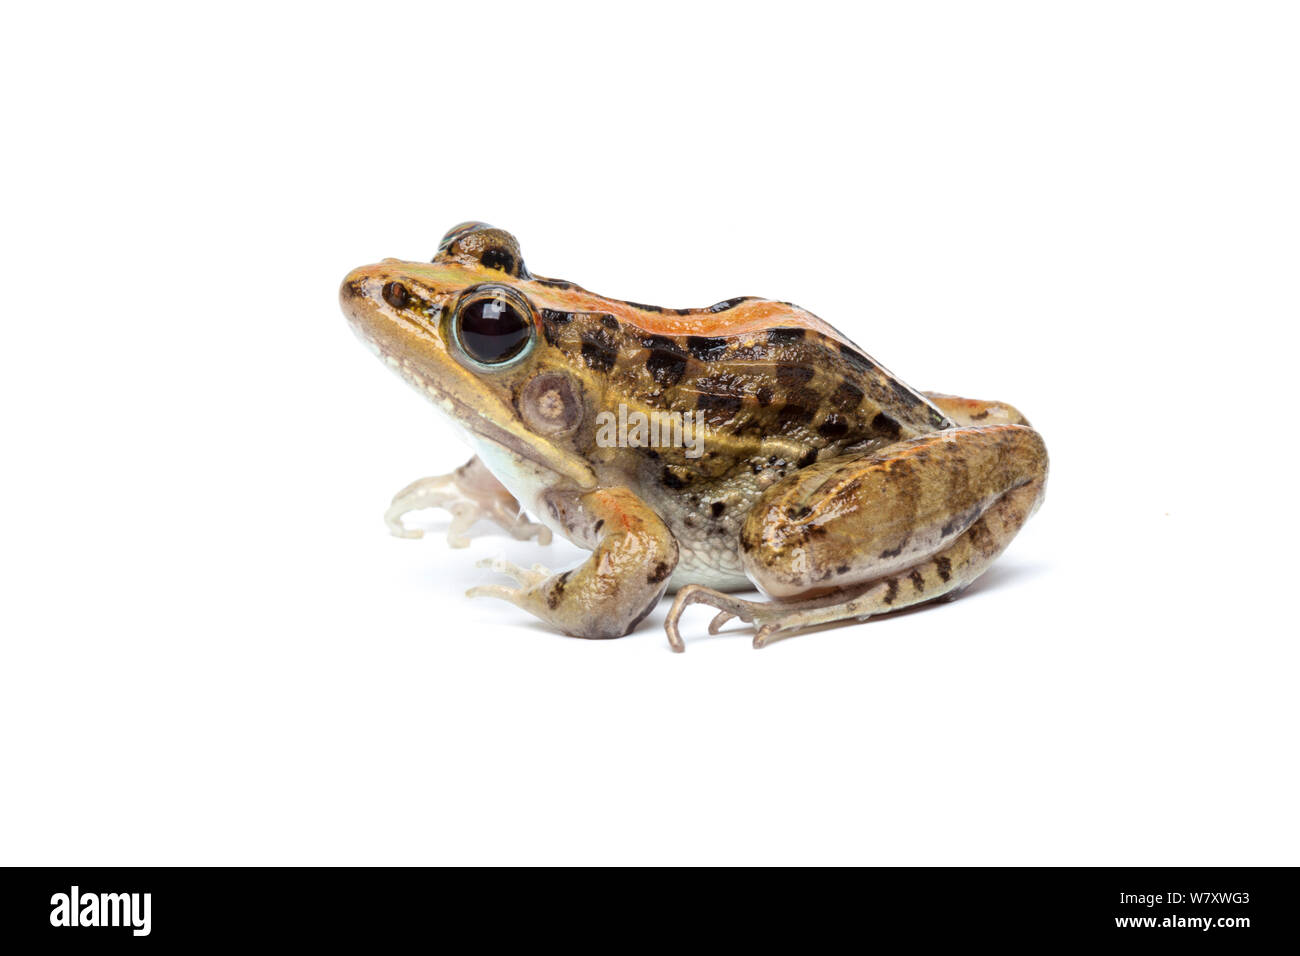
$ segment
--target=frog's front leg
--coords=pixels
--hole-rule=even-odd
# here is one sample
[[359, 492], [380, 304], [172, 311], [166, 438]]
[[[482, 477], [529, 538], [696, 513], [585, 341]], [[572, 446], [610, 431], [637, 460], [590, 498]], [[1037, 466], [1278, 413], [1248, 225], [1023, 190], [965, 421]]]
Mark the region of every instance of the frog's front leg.
[[393, 535], [406, 538], [421, 538], [424, 533], [422, 529], [406, 527], [402, 519], [408, 512], [437, 507], [447, 510], [452, 516], [447, 536], [448, 543], [455, 548], [467, 547], [470, 540], [466, 532], [478, 519], [490, 520], [521, 541], [536, 537], [539, 544], [548, 545], [552, 539], [551, 531], [544, 526], [527, 520], [519, 503], [476, 456], [450, 474], [419, 479], [397, 493], [385, 514], [385, 521]]
[[513, 576], [522, 587], [481, 586], [470, 589], [469, 596], [492, 596], [508, 600], [571, 636], [594, 639], [615, 638], [627, 634], [648, 615], [662, 597], [678, 559], [678, 545], [663, 521], [637, 496], [625, 488], [610, 488], [584, 493], [552, 494], [547, 503], [554, 517], [575, 541], [593, 547], [593, 553], [584, 563], [568, 571], [549, 575], [544, 568], [523, 569], [502, 561], [490, 562], [490, 568]]
[[988, 568], [1042, 501], [1048, 465], [1045, 446], [1037, 431], [1023, 425], [994, 425], [950, 429], [895, 443], [869, 456], [845, 456], [816, 463], [772, 486], [748, 513], [741, 537], [742, 560], [748, 576], [774, 600], [765, 603], [746, 601], [693, 585], [679, 591], [665, 625], [673, 650], [684, 650], [677, 622], [686, 606], [702, 602], [720, 610], [710, 631], [733, 616], [757, 625], [756, 648], [780, 633], [840, 620], [859, 619], [929, 601], [965, 587]]

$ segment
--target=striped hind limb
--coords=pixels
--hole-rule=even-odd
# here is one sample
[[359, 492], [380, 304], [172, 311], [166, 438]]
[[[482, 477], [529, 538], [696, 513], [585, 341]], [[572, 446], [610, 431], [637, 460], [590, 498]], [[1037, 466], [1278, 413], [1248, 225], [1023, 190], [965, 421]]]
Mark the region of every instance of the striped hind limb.
[[770, 488], [750, 512], [742, 532], [742, 560], [748, 576], [773, 600], [755, 603], [693, 585], [679, 591], [665, 623], [672, 649], [684, 650], [678, 624], [685, 607], [704, 603], [720, 611], [710, 626], [711, 633], [734, 616], [756, 626], [755, 647], [803, 628], [840, 621], [860, 620], [954, 594], [983, 574], [1041, 503], [1047, 475], [1047, 454], [1040, 435], [1024, 425], [996, 425], [951, 429], [896, 443], [868, 456], [846, 456], [815, 463]]

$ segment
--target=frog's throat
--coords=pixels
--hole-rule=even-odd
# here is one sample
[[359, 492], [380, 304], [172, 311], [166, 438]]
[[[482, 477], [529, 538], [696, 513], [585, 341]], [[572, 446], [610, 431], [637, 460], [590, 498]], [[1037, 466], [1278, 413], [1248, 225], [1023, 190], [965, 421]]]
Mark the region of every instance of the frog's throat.
[[444, 395], [441, 402], [435, 401], [443, 411], [451, 416], [457, 424], [472, 433], [475, 438], [498, 446], [573, 483], [580, 491], [592, 491], [598, 483], [595, 473], [585, 461], [558, 448], [537, 443], [536, 439], [522, 429], [503, 426], [450, 395]]
[[457, 426], [463, 428], [478, 438], [498, 446], [573, 483], [579, 490], [588, 491], [597, 487], [598, 480], [590, 465], [581, 458], [558, 447], [543, 443], [516, 422], [510, 421], [503, 425], [483, 411], [449, 391], [439, 387], [409, 363], [394, 360], [390, 362], [403, 378], [427, 398]]

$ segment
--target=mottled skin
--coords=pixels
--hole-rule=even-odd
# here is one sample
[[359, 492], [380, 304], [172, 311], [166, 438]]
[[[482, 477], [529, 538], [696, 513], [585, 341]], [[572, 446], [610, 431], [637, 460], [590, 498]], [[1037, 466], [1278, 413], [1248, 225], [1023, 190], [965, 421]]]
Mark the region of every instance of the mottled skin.
[[[484, 587], [470, 591], [508, 599], [574, 637], [603, 638], [625, 635], [650, 612], [670, 586], [679, 591], [666, 625], [673, 649], [683, 649], [676, 622], [687, 605], [706, 602], [720, 611], [710, 630], [734, 616], [757, 625], [756, 647], [778, 633], [836, 620], [859, 619], [956, 593], [986, 569], [1042, 501], [1048, 458], [1040, 436], [1012, 406], [913, 390], [823, 321], [792, 304], [742, 296], [702, 309], [665, 309], [601, 297], [570, 283], [529, 274], [513, 235], [480, 223], [465, 223], [448, 232], [431, 264], [389, 260], [350, 272], [340, 290], [341, 304], [353, 327], [390, 365], [467, 431], [480, 455], [453, 475], [419, 481], [398, 494], [388, 515], [395, 533], [418, 537], [400, 523], [404, 512], [436, 504], [454, 511], [453, 544], [476, 517], [489, 517], [521, 537], [550, 534], [524, 518], [524, 511], [594, 554], [576, 569], [556, 574], [493, 561], [492, 568], [515, 576], [520, 588]], [[705, 424], [702, 456], [691, 458], [684, 447], [600, 447], [596, 415], [622, 406], [632, 412], [699, 412]], [[520, 354], [497, 366], [473, 360], [459, 338], [466, 303], [487, 297], [511, 302], [530, 322], [530, 341]], [[758, 586], [772, 602], [744, 602], [721, 592]]]

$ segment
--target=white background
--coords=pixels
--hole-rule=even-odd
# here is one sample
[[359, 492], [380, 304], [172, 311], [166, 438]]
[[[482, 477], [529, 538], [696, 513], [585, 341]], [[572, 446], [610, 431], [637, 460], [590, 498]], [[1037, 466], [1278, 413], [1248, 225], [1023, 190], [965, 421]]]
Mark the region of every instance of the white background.
[[[1297, 864], [1295, 388], [1300, 252], [1300, 31], [1287, 4], [514, 4], [432, 4], [13, 7], [0, 37], [3, 92], [3, 643], [0, 647], [0, 863], [508, 863]], [[578, 551], [516, 544], [485, 526], [468, 552], [444, 547], [445, 517], [428, 513], [424, 542], [391, 539], [379, 518], [390, 494], [415, 477], [447, 471], [468, 456], [448, 426], [353, 339], [337, 307], [336, 286], [350, 268], [388, 256], [426, 260], [448, 226], [481, 218], [515, 232], [531, 268], [621, 298], [685, 307], [748, 293], [796, 301], [838, 325], [912, 385], [1015, 402], [1044, 433], [1053, 459], [1047, 503], [992, 571], [959, 602], [751, 649], [741, 628], [709, 639], [705, 609], [686, 616], [687, 654], [669, 653], [658, 613], [626, 640], [587, 643], [558, 635], [505, 603], [464, 599], [482, 556], [563, 565]]]

